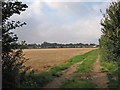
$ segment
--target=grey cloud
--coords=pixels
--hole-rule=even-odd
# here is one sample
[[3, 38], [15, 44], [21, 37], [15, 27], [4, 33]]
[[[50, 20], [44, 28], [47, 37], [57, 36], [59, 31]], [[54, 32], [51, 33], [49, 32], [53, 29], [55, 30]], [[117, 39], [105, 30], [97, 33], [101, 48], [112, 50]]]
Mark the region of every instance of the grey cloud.
[[[18, 16], [23, 18], [17, 18], [17, 16], [14, 16], [10, 19], [14, 19], [27, 22], [27, 26], [20, 28], [14, 31], [18, 36], [20, 41], [24, 40], [28, 42], [29, 43], [41, 43], [45, 41], [51, 42], [66, 43], [71, 43], [69, 42], [75, 43], [79, 42], [88, 43], [98, 43], [98, 40], [101, 34], [100, 29], [100, 24], [99, 24], [101, 17], [102, 16], [98, 14], [97, 11], [93, 10], [92, 5], [89, 7], [88, 8], [87, 3], [61, 3], [61, 5], [60, 6], [52, 7], [50, 7], [59, 11], [55, 13], [51, 13], [53, 14], [53, 16], [45, 15], [44, 16], [44, 12], [41, 16], [35, 14], [34, 12], [30, 12], [30, 9], [29, 9], [20, 16]], [[75, 22], [74, 20], [73, 22], [71, 18], [76, 18]], [[66, 8], [65, 10], [62, 6], [65, 6]], [[67, 22], [67, 20], [71, 21], [71, 23]], [[54, 18], [54, 14], [56, 15], [55, 20]], [[43, 12], [41, 11], [40, 11], [41, 13]], [[97, 3], [93, 4], [94, 5]], [[52, 6], [52, 4], [50, 5]], [[96, 18], [97, 17], [99, 18]], [[60, 19], [61, 18], [63, 19]]]

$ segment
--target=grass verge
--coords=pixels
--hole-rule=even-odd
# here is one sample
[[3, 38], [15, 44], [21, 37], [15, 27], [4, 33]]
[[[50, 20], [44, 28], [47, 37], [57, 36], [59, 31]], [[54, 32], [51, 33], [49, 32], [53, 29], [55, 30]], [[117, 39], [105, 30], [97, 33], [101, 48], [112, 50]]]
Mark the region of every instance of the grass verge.
[[77, 73], [79, 74], [80, 73], [89, 73], [92, 68], [93, 70], [93, 65], [94, 63], [97, 59], [97, 53], [98, 55], [97, 50], [92, 51], [89, 55], [89, 59], [88, 57], [83, 63], [78, 65], [77, 67], [77, 71], [74, 72]]
[[[74, 72], [74, 74], [82, 74], [80, 73], [84, 74], [83, 73], [87, 75], [88, 76], [91, 69], [93, 69], [93, 63], [96, 61], [97, 57], [97, 50], [94, 50], [89, 53], [89, 58], [86, 59], [83, 63], [78, 65], [77, 67], [77, 71]], [[95, 88], [97, 85], [90, 81], [86, 79], [79, 79], [75, 78], [77, 79], [74, 78], [73, 80], [65, 80], [61, 86], [61, 88]], [[80, 76], [79, 78], [81, 78]]]
[[62, 86], [60, 87], [63, 88], [95, 88], [96, 86], [94, 83], [86, 79], [75, 79], [71, 80], [66, 80], [64, 81]]
[[[103, 58], [100, 51], [101, 58], [100, 56], [100, 65], [104, 67], [105, 68], [102, 68], [101, 72], [106, 72], [109, 80], [108, 87], [109, 88], [112, 90], [116, 90], [117, 89], [119, 84], [118, 81], [118, 63], [116, 62], [110, 61], [106, 61], [104, 58], [104, 56]], [[107, 69], [107, 70], [106, 71], [106, 69]]]
[[79, 55], [75, 57], [68, 60], [68, 63], [55, 66], [52, 67], [51, 66], [50, 71], [59, 71], [64, 70], [68, 68], [75, 63], [79, 62], [85, 59], [92, 51], [88, 52], [82, 55]]

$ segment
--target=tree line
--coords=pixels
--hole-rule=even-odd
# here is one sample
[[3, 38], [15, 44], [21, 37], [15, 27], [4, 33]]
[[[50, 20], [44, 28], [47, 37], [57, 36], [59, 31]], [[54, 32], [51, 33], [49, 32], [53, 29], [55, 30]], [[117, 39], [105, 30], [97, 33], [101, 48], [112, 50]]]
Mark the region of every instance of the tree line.
[[19, 48], [24, 49], [33, 49], [46, 48], [94, 48], [100, 46], [98, 45], [93, 43], [89, 44], [78, 43], [76, 44], [71, 43], [69, 44], [62, 44], [54, 43], [44, 42], [41, 44], [28, 44], [24, 41], [22, 41], [22, 42], [17, 44], [14, 48], [15, 49], [21, 49]]

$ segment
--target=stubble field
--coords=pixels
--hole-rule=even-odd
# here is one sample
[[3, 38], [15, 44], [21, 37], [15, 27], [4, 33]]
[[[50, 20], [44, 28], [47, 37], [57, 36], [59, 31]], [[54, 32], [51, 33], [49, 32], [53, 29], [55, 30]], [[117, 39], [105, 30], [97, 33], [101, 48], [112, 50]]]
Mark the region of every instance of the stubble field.
[[81, 55], [94, 49], [97, 49], [95, 48], [60, 48], [56, 49], [27, 49], [23, 50], [24, 53], [26, 58], [30, 58], [29, 59], [25, 64], [27, 66], [31, 66], [35, 72], [40, 72], [49, 70], [48, 69], [48, 68], [53, 66], [62, 64], [67, 63], [67, 62], [69, 59], [74, 57], [78, 55]]

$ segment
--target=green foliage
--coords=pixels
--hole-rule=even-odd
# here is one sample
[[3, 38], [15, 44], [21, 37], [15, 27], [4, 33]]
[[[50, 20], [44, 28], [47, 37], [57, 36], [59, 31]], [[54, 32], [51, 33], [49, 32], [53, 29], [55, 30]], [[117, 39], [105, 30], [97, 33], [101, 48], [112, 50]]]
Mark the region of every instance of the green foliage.
[[[119, 71], [118, 74], [119, 77], [120, 75], [120, 71], [118, 70], [120, 67], [120, 1], [116, 2], [112, 2], [106, 10], [106, 12], [107, 13], [103, 14], [104, 19], [102, 20], [101, 25], [103, 26], [102, 31], [103, 34], [99, 40], [100, 47], [101, 53], [101, 55], [104, 61], [101, 60], [103, 66], [107, 68], [110, 71], [107, 73], [111, 72], [111, 73], [117, 70]], [[117, 68], [114, 66], [118, 65], [118, 67]], [[120, 79], [118, 80], [119, 82], [117, 83], [120, 83]], [[110, 83], [112, 82], [110, 78]], [[111, 83], [110, 85], [112, 85]], [[114, 63], [115, 62], [117, 63]]]
[[64, 70], [68, 68], [70, 68], [68, 67], [72, 64], [61, 64], [63, 65], [55, 66], [51, 67], [50, 70], [53, 71], [59, 71]]
[[106, 59], [104, 60], [111, 61], [119, 61], [120, 59], [120, 46], [119, 48], [120, 44], [120, 1], [118, 2], [112, 2], [109, 7], [110, 8], [106, 9], [106, 14], [103, 14], [104, 19], [101, 21], [101, 25], [103, 26], [102, 30], [103, 34], [100, 39], [99, 41], [100, 43], [100, 47], [102, 52], [102, 56]]
[[75, 79], [71, 80], [65, 80], [61, 86], [61, 88], [95, 88], [96, 86], [94, 83], [86, 79]]
[[78, 65], [77, 67], [77, 71], [74, 72], [76, 73], [89, 73], [91, 69], [92, 71], [93, 67], [93, 63], [96, 61], [97, 57], [97, 50], [92, 51], [89, 55], [89, 59], [88, 57], [83, 63]]
[[22, 41], [20, 44], [19, 42], [12, 48], [15, 49], [28, 49], [28, 45], [27, 45], [26, 41]]
[[21, 26], [26, 25], [25, 21], [24, 23], [22, 23], [19, 21], [9, 21], [9, 18], [14, 14], [20, 14], [23, 10], [24, 12], [26, 7], [27, 9], [27, 5], [25, 4], [20, 3], [22, 2], [13, 2], [15, 3], [11, 2], [7, 1], [9, 2], [2, 2], [2, 52], [3, 54], [8, 53], [12, 51], [11, 48], [13, 48], [16, 44], [17, 39], [18, 41], [18, 37], [10, 30], [16, 29], [18, 27], [23, 27]]
[[25, 73], [24, 77], [22, 74], [20, 81], [21, 85], [20, 89], [21, 88], [39, 88], [43, 87], [51, 81], [56, 77], [57, 77], [61, 76], [61, 72], [51, 71], [47, 72], [35, 73]]
[[[102, 72], [105, 72], [106, 71], [107, 72], [107, 75], [109, 80], [108, 86], [109, 88], [113, 88], [113, 90], [115, 90], [115, 88], [118, 88], [118, 84], [119, 84], [118, 79], [119, 77], [118, 77], [118, 72], [119, 70], [118, 70], [118, 65], [117, 62], [113, 62], [113, 61], [106, 61], [104, 58], [104, 57], [101, 56], [100, 58], [100, 64], [101, 66], [105, 67], [103, 68]], [[105, 69], [107, 69], [107, 71]], [[116, 90], [118, 90], [116, 89]], [[101, 54], [101, 53], [100, 53]], [[111, 89], [112, 90], [112, 89]]]
[[54, 73], [50, 72], [43, 72], [41, 73], [31, 73], [33, 74], [28, 73], [22, 78], [24, 78], [24, 82], [21, 82], [21, 86], [23, 86], [20, 88], [38, 88], [42, 87], [48, 83], [49, 82], [53, 80], [54, 78], [55, 77], [51, 75]]
[[27, 8], [27, 5], [25, 4], [20, 3], [22, 2], [13, 2], [5, 1], [7, 2], [2, 2], [2, 87], [5, 88], [16, 88], [21, 87], [20, 80], [22, 76], [23, 75], [25, 74], [27, 70], [29, 70], [30, 67], [26, 67], [24, 66], [24, 62], [28, 60], [26, 58], [25, 60], [24, 54], [23, 56], [22, 50], [13, 50], [13, 49], [17, 44], [18, 38], [11, 30], [18, 28], [16, 27], [21, 27], [27, 23], [20, 23], [20, 21], [9, 21], [9, 18], [14, 14], [19, 14]]

